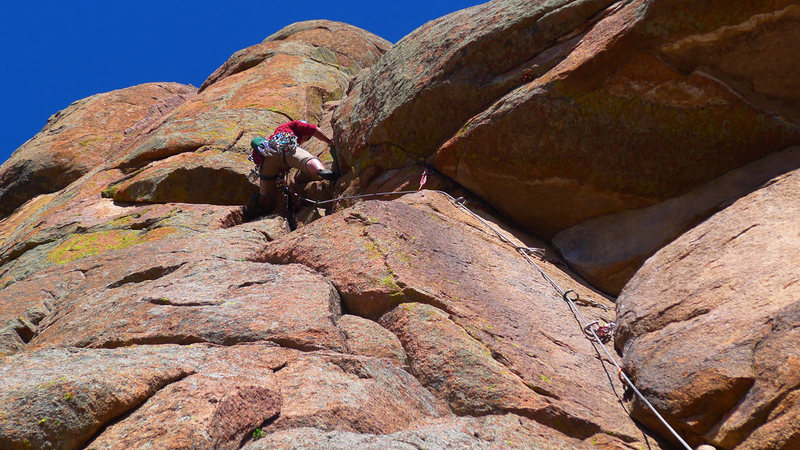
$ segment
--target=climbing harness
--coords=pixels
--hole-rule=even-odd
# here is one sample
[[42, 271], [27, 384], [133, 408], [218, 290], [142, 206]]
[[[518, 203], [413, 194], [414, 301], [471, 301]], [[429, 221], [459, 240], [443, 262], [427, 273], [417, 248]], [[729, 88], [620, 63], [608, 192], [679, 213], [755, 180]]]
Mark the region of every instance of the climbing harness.
[[[615, 326], [614, 322], [601, 325], [599, 321], [589, 322], [578, 308], [578, 304], [600, 308], [607, 311], [608, 307], [592, 300], [583, 298], [573, 290], [563, 290], [534, 260], [531, 256], [543, 258], [544, 254], [544, 249], [532, 248], [518, 245], [477, 214], [472, 211], [464, 205], [464, 200], [461, 196], [457, 199], [446, 192], [438, 190], [431, 190], [447, 197], [452, 203], [471, 215], [491, 230], [504, 242], [510, 245], [527, 260], [560, 295], [573, 313], [582, 323], [582, 332], [588, 338], [597, 342], [605, 354], [618, 371], [618, 376], [623, 385], [630, 388], [684, 448], [691, 450], [692, 449], [644, 396], [625, 373], [616, 359], [604, 345], [611, 339]], [[324, 201], [314, 201], [294, 193], [301, 200], [317, 206], [344, 200], [407, 194], [419, 192], [426, 181], [431, 168], [427, 166], [423, 172], [420, 182], [420, 188], [415, 191], [404, 191], [384, 192], [340, 197]]]

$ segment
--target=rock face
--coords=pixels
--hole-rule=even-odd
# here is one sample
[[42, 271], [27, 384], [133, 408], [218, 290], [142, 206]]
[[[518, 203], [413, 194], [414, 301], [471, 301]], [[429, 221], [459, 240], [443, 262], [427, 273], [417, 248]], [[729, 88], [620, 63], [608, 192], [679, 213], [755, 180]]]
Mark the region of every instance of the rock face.
[[65, 187], [83, 175], [125, 153], [125, 142], [145, 131], [195, 94], [195, 88], [175, 83], [151, 83], [96, 95], [76, 102], [51, 117], [41, 132], [17, 149], [11, 157], [0, 166], [0, 218], [8, 216], [22, 204], [40, 194], [55, 192]]
[[[546, 239], [575, 226], [593, 227], [589, 220], [609, 216], [608, 222], [627, 219], [609, 215], [650, 206], [692, 191], [734, 169], [800, 143], [800, 125], [795, 88], [800, 82], [793, 65], [800, 57], [795, 46], [784, 45], [800, 35], [799, 9], [795, 1], [779, 1], [729, 7], [717, 2], [626, 1], [563, 1], [547, 2], [495, 1], [454, 13], [425, 25], [398, 43], [373, 69], [359, 76], [335, 117], [337, 139], [349, 165], [373, 178], [391, 169], [428, 163], [530, 231]], [[592, 254], [566, 244], [567, 261], [593, 282], [615, 272], [619, 278], [603, 288], [615, 294], [652, 252], [717, 210], [717, 203], [689, 199], [684, 217], [666, 218], [664, 233], [645, 243], [636, 257], [602, 263]], [[744, 193], [732, 192], [723, 201], [733, 201]]]
[[552, 243], [575, 270], [583, 274], [593, 285], [610, 294], [617, 295], [646, 259], [684, 230], [692, 227], [704, 219], [707, 212], [722, 209], [733, 199], [745, 195], [762, 184], [792, 168], [800, 168], [800, 147], [791, 147], [731, 171], [712, 181], [685, 194], [645, 208], [625, 211], [588, 220], [561, 232], [553, 238]]
[[[418, 194], [390, 202], [368, 201], [305, 226], [300, 234], [291, 234], [268, 245], [256, 259], [275, 264], [300, 263], [318, 271], [334, 282], [348, 312], [377, 319], [398, 336], [408, 356], [411, 372], [439, 397], [445, 400], [456, 415], [480, 415], [510, 412], [529, 417], [581, 439], [604, 433], [632, 441], [641, 436], [621, 411], [605, 377], [595, 376], [606, 370], [563, 301], [553, 287], [510, 246], [503, 243], [486, 226], [456, 206], [442, 194]], [[605, 299], [552, 266], [546, 266], [552, 279], [608, 306]], [[583, 313], [595, 320], [611, 321], [601, 308], [591, 307]]]
[[[787, 426], [798, 421], [799, 372], [800, 278], [796, 269], [800, 245], [800, 225], [796, 219], [800, 202], [800, 171], [794, 171], [773, 181], [714, 216], [654, 255], [627, 285], [618, 301], [619, 329], [617, 343], [625, 357], [625, 368], [681, 430], [698, 442], [707, 441], [722, 448], [792, 448], [800, 444], [800, 433], [795, 426]], [[634, 403], [634, 415], [646, 423], [653, 422], [640, 405]]]
[[[543, 2], [496, 0], [429, 22], [394, 46], [362, 29], [330, 21], [300, 22], [234, 54], [199, 89], [161, 82], [85, 98], [58, 114], [0, 170], [0, 447], [5, 448], [598, 448], [674, 448], [671, 436], [620, 380], [613, 357], [680, 434], [694, 446], [791, 449], [800, 446], [798, 431], [798, 280], [800, 149], [797, 69], [800, 8], [796, 1], [558, 0]], [[246, 222], [244, 205], [258, 188], [248, 180], [250, 140], [293, 118], [313, 122], [336, 141], [336, 152], [314, 139], [306, 148], [342, 174], [336, 183], [289, 175], [298, 206]], [[588, 331], [618, 323], [607, 344], [593, 340]], [[427, 163], [427, 190], [418, 191]]]

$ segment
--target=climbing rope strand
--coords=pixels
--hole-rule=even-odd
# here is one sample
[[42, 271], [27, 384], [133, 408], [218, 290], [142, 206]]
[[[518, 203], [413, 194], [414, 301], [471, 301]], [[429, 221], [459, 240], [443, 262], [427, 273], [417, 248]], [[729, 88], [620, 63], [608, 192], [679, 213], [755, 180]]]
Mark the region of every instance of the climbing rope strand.
[[316, 206], [332, 203], [339, 201], [346, 200], [367, 198], [394, 195], [402, 195], [412, 193], [416, 193], [419, 191], [400, 191], [382, 192], [369, 194], [365, 194], [350, 196], [344, 196], [322, 201], [317, 201], [306, 198], [300, 195], [295, 193], [301, 200], [306, 201]]

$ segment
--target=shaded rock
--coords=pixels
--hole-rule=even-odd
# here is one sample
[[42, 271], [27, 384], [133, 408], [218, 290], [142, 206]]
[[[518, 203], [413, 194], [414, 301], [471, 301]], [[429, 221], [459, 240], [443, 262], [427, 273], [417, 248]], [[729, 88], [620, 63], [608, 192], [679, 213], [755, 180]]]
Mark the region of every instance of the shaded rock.
[[401, 343], [393, 333], [373, 321], [356, 316], [345, 314], [338, 319], [337, 325], [344, 335], [347, 349], [352, 353], [358, 355], [389, 359], [398, 366], [407, 366], [406, 354]]
[[194, 372], [200, 358], [197, 351], [178, 347], [139, 348], [103, 350], [58, 349], [12, 356], [0, 360], [0, 446], [10, 449], [39, 448], [79, 448], [105, 424], [134, 408], [163, 387], [180, 380]]
[[[791, 62], [800, 60], [800, 48], [785, 43], [800, 40], [800, 7], [793, 0], [780, 0], [743, 5], [733, 5], [710, 1], [698, 2], [684, 2], [679, 8], [672, 2], [657, 2], [651, 15], [652, 25], [647, 28], [647, 33], [656, 35], [664, 32], [667, 27], [672, 31], [675, 39], [658, 47], [659, 54], [670, 64], [686, 75], [697, 70], [707, 73], [731, 86], [750, 103], [756, 105], [761, 109], [785, 117], [796, 125], [800, 122], [800, 77]], [[687, 28], [683, 33], [675, 33], [675, 27]], [[719, 22], [709, 27], [708, 18]]]
[[[602, 432], [610, 433], [632, 442], [642, 437], [621, 407], [604, 373], [604, 367], [591, 343], [582, 335], [581, 327], [551, 285], [510, 246], [503, 243], [478, 220], [455, 206], [444, 196], [427, 191], [389, 202], [367, 201], [332, 215], [324, 217], [296, 232], [269, 244], [257, 259], [277, 263], [298, 262], [319, 271], [335, 284], [347, 311], [367, 317], [378, 317], [397, 305], [408, 301], [433, 305], [449, 314], [451, 320], [489, 350], [491, 355], [530, 388], [531, 399], [552, 404], [547, 420], [562, 432], [583, 438]], [[539, 263], [556, 283], [580, 292], [582, 296], [610, 305], [602, 296], [581, 285], [580, 281], [544, 262]], [[583, 314], [593, 320], [612, 320], [602, 309], [586, 307]], [[522, 242], [513, 237], [517, 245], [536, 245], [532, 239]]]
[[384, 434], [398, 431], [421, 419], [443, 416], [449, 414], [448, 408], [422, 387], [417, 380], [405, 371], [379, 359], [344, 355], [309, 354], [296, 359], [276, 373], [281, 388], [282, 404], [280, 415], [275, 421], [262, 429], [265, 434], [286, 428], [312, 427], [328, 431], [347, 431], [365, 433]]
[[132, 177], [110, 187], [106, 192], [108, 196], [119, 202], [176, 203], [192, 203], [226, 205], [244, 205], [258, 189], [246, 179], [253, 166], [243, 153], [212, 151], [195, 154], [180, 154], [152, 164]]
[[[685, 193], [737, 167], [800, 143], [800, 122], [794, 122], [794, 90], [784, 88], [800, 82], [793, 65], [795, 49], [780, 42], [799, 31], [794, 2], [782, 1], [732, 7], [712, 2], [634, 1], [630, 2], [588, 1], [546, 2], [531, 6], [530, 2], [500, 1], [472, 7], [426, 24], [393, 47], [370, 71], [359, 76], [336, 114], [336, 141], [348, 150], [344, 158], [357, 174], [376, 167], [373, 178], [388, 170], [427, 162], [530, 231], [547, 238], [582, 221], [616, 212], [645, 207]], [[747, 57], [750, 39], [773, 71], [756, 70]], [[737, 55], [728, 67], [720, 59], [729, 54]]]
[[245, 342], [268, 341], [292, 348], [344, 350], [344, 339], [334, 323], [341, 313], [338, 295], [330, 284], [305, 268], [297, 266], [276, 267], [253, 262], [210, 259], [185, 261], [175, 265], [139, 273], [137, 277], [130, 276], [95, 291], [73, 296], [68, 303], [62, 300], [50, 317], [41, 325], [43, 329], [29, 344], [30, 348], [75, 346], [111, 348], [136, 344], [192, 343], [207, 342], [228, 345]]
[[7, 216], [24, 203], [37, 195], [58, 191], [91, 170], [124, 154], [125, 148], [123, 144], [128, 138], [142, 132], [194, 95], [196, 88], [175, 83], [150, 83], [92, 96], [78, 101], [51, 117], [41, 132], [17, 149], [11, 157], [0, 166], [0, 218]]
[[117, 448], [121, 449], [140, 448], [156, 444], [162, 448], [238, 448], [241, 441], [261, 423], [278, 414], [281, 406], [279, 389], [272, 372], [275, 362], [281, 360], [272, 355], [280, 351], [259, 346], [241, 346], [226, 350], [211, 350], [208, 358], [198, 372], [172, 384], [157, 392], [131, 414], [105, 429], [87, 448]]
[[[543, 236], [549, 236], [589, 218], [648, 205], [682, 194], [735, 168], [800, 142], [800, 128], [750, 106], [718, 81], [699, 73], [683, 76], [660, 61], [647, 50], [630, 55], [622, 66], [592, 89], [572, 90], [565, 81], [538, 80], [513, 91], [494, 107], [472, 119], [459, 134], [442, 146], [434, 157], [437, 168], [483, 198], [517, 222]], [[565, 64], [564, 72], [575, 68]]]
[[762, 159], [729, 172], [714, 180], [685, 194], [643, 209], [631, 210], [591, 219], [557, 234], [551, 241], [570, 266], [594, 286], [612, 295], [619, 295], [623, 287], [649, 256], [668, 243], [729, 203], [749, 193], [763, 183], [776, 176], [800, 167], [800, 147], [793, 147], [785, 151], [773, 153]]
[[351, 164], [360, 159], [359, 166], [369, 166], [379, 161], [382, 167], [391, 162], [401, 163], [405, 159], [424, 159], [458, 131], [468, 119], [488, 106], [498, 97], [521, 84], [524, 70], [544, 72], [565, 56], [574, 45], [570, 37], [586, 28], [592, 17], [613, 2], [609, 0], [574, 2], [562, 1], [533, 4], [522, 1], [491, 2], [459, 11], [427, 23], [404, 38], [367, 72], [360, 74], [336, 115], [337, 143], [348, 150], [345, 159]]
[[226, 77], [253, 67], [275, 55], [282, 41], [297, 41], [317, 47], [327, 48], [333, 51], [336, 65], [346, 69], [353, 74], [373, 64], [392, 46], [390, 42], [364, 30], [344, 23], [325, 20], [311, 20], [292, 24], [267, 37], [262, 43], [237, 51], [202, 84], [200, 91]]
[[[384, 435], [336, 431], [327, 431], [309, 427], [277, 431], [246, 445], [244, 449], [298, 448], [331, 449], [348, 449], [352, 448], [375, 449], [391, 448], [396, 449], [435, 449], [458, 448], [474, 449], [495, 448], [532, 448], [565, 449], [596, 448], [600, 441], [589, 442], [585, 444], [578, 440], [568, 437], [528, 419], [509, 414], [496, 416], [447, 418], [430, 420], [412, 427], [408, 430]], [[603, 445], [603, 448], [627, 448], [619, 445]]]
[[[709, 443], [721, 448], [792, 448], [800, 438], [796, 426], [789, 424], [798, 417], [797, 394], [800, 387], [798, 343], [800, 326], [800, 280], [796, 271], [800, 232], [797, 220], [800, 188], [800, 170], [774, 179], [764, 187], [741, 199], [682, 236], [652, 256], [628, 284], [619, 297], [617, 345], [623, 352], [626, 370], [659, 410], [694, 444]], [[632, 415], [657, 430], [656, 422], [640, 404], [634, 402]]]

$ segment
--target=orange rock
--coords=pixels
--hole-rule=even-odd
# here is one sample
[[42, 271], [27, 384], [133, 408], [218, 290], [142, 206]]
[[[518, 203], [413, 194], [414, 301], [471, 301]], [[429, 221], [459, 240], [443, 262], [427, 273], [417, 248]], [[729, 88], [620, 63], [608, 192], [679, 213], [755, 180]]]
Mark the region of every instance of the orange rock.
[[[489, 229], [439, 194], [424, 192], [388, 202], [368, 201], [319, 220], [268, 245], [256, 259], [280, 264], [301, 263], [325, 275], [336, 287], [348, 312], [376, 319], [399, 304], [413, 302], [435, 305], [449, 316], [441, 323], [442, 330], [432, 331], [420, 325], [402, 327], [401, 339], [409, 356], [410, 367], [424, 367], [424, 385], [433, 386], [437, 375], [453, 383], [447, 387], [430, 387], [435, 391], [464, 400], [453, 400], [453, 409], [477, 412], [525, 411], [539, 420], [550, 420], [560, 431], [581, 439], [602, 432], [637, 440], [642, 436], [619, 405], [604, 373], [603, 365], [595, 357], [596, 353], [555, 289], [510, 246], [501, 242]], [[612, 304], [550, 264], [540, 262], [553, 280], [605, 305]], [[486, 351], [490, 357], [476, 362], [470, 375], [458, 376], [458, 352], [461, 347]], [[504, 395], [478, 394], [488, 376], [508, 370]], [[582, 313], [594, 320], [613, 320], [599, 308], [585, 307]], [[409, 345], [425, 346], [428, 339], [439, 339], [442, 344], [426, 351], [412, 351]], [[454, 342], [459, 327], [470, 336]], [[449, 378], [436, 372], [452, 369], [456, 372]], [[526, 237], [527, 245], [542, 245]], [[585, 402], [591, 397], [591, 408]]]
[[242, 441], [264, 422], [278, 414], [281, 409], [280, 391], [272, 371], [277, 367], [269, 359], [278, 359], [272, 355], [282, 353], [274, 348], [258, 346], [242, 346], [229, 349], [212, 349], [208, 351], [209, 357], [195, 373], [183, 379], [170, 384], [157, 392], [131, 414], [102, 431], [87, 447], [91, 449], [114, 448], [135, 448], [154, 444], [166, 448], [206, 448], [237, 449]]
[[[800, 412], [796, 401], [800, 356], [798, 345], [800, 285], [796, 271], [798, 250], [800, 246], [800, 227], [796, 218], [800, 211], [800, 170], [774, 179], [765, 186], [713, 216], [652, 256], [626, 287], [618, 301], [619, 330], [616, 343], [624, 354], [625, 368], [642, 390], [651, 396], [655, 405], [693, 444], [708, 443], [723, 448], [791, 448], [798, 439], [798, 428], [791, 422]], [[655, 428], [655, 421], [639, 403], [634, 403], [634, 416]]]
[[142, 347], [112, 350], [59, 349], [7, 357], [0, 361], [0, 443], [3, 448], [79, 448], [106, 424], [134, 408], [165, 386], [194, 373], [201, 360], [199, 351], [176, 346], [161, 347]]
[[151, 127], [194, 94], [195, 88], [175, 83], [150, 83], [96, 95], [80, 100], [52, 116], [42, 131], [20, 147], [0, 168], [0, 218], [7, 216], [25, 202], [40, 194], [58, 191], [93, 169], [124, 154], [125, 144], [128, 140]]
[[404, 370], [380, 359], [341, 355], [310, 354], [290, 362], [276, 374], [281, 388], [282, 404], [280, 416], [263, 430], [266, 434], [288, 428], [311, 427], [320, 429], [382, 434], [399, 431], [422, 419], [441, 417], [449, 414], [448, 408], [420, 385], [418, 381]]

